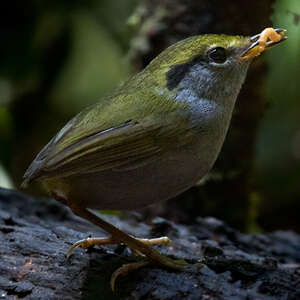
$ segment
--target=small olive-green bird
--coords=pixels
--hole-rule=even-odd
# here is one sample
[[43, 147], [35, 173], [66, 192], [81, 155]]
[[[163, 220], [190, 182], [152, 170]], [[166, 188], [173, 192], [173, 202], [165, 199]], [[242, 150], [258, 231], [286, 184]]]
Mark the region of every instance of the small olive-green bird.
[[61, 130], [40, 152], [30, 166], [24, 176], [24, 185], [36, 180], [42, 181], [51, 195], [71, 208], [74, 213], [100, 226], [111, 235], [107, 238], [92, 238], [76, 242], [68, 254], [79, 246], [85, 248], [92, 245], [100, 245], [112, 243], [123, 243], [149, 259], [117, 270], [116, 276], [124, 271], [152, 262], [172, 268], [181, 269], [185, 263], [173, 260], [160, 254], [148, 245], [156, 243], [169, 243], [167, 238], [149, 240], [135, 238], [118, 229], [100, 218], [92, 209], [130, 210], [140, 208], [175, 196], [191, 187], [211, 169], [220, 151], [228, 129], [236, 99], [246, 76], [247, 70], [252, 58], [286, 38], [285, 30], [268, 28], [258, 35], [251, 37], [216, 35], [206, 35], [190, 37], [171, 46], [158, 55], [144, 70], [134, 76], [98, 103], [82, 111], [65, 125]]

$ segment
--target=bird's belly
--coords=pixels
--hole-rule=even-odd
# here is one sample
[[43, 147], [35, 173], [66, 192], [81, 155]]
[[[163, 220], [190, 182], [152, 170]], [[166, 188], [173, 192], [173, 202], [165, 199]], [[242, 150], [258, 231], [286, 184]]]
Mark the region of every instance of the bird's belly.
[[156, 160], [143, 166], [128, 170], [110, 170], [102, 172], [63, 178], [56, 178], [54, 182], [48, 181], [48, 188], [55, 193], [64, 197], [69, 201], [87, 207], [95, 209], [105, 209], [128, 210], [140, 208], [164, 200], [174, 197], [192, 186], [209, 171], [217, 155], [211, 152], [205, 153], [205, 147], [194, 145], [190, 147], [186, 147], [182, 150], [166, 153]]

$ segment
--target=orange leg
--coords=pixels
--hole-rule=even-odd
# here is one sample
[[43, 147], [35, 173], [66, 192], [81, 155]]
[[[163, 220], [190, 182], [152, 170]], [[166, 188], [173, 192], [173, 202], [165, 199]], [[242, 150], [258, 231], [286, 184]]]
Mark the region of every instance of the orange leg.
[[111, 279], [111, 286], [114, 291], [115, 279], [121, 275], [126, 275], [129, 271], [134, 270], [152, 263], [175, 270], [182, 270], [189, 264], [182, 260], [174, 260], [166, 256], [161, 254], [156, 250], [149, 246], [158, 243], [169, 244], [170, 240], [166, 237], [154, 239], [141, 239], [135, 238], [102, 219], [96, 212], [87, 208], [76, 206], [74, 204], [70, 204], [69, 206], [75, 214], [91, 222], [100, 227], [111, 235], [111, 237], [105, 238], [90, 238], [79, 241], [73, 245], [67, 254], [68, 258], [76, 247], [88, 248], [89, 246], [97, 245], [118, 244], [123, 243], [131, 249], [146, 258], [145, 260], [130, 264], [126, 264], [114, 272]]

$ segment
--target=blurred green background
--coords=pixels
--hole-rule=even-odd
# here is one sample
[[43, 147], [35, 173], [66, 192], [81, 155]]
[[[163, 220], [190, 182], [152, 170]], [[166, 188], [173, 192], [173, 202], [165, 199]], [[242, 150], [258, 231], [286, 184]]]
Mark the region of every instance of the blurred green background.
[[[159, 30], [159, 22], [141, 22], [144, 7], [135, 0], [110, 0], [38, 1], [11, 1], [1, 10], [0, 27], [1, 47], [0, 54], [0, 187], [18, 188], [26, 168], [38, 152], [63, 125], [69, 119], [86, 106], [97, 101], [101, 101], [101, 97], [123, 81], [140, 67], [133, 64], [131, 59], [137, 50], [142, 52], [147, 50], [148, 44], [144, 34], [152, 30]], [[255, 170], [253, 174], [254, 189], [252, 193], [249, 214], [256, 228], [269, 229], [294, 229], [300, 231], [299, 213], [300, 209], [300, 59], [300, 0], [278, 0], [275, 4], [272, 18], [274, 26], [288, 29], [289, 41], [267, 53], [268, 71], [266, 80], [265, 97], [268, 104], [259, 132], [256, 150]], [[29, 191], [40, 195], [39, 186], [34, 186]]]
[[257, 190], [262, 203], [260, 204], [261, 216], [258, 221], [265, 227], [270, 228], [282, 228], [286, 229], [293, 228], [300, 231], [300, 100], [300, 1], [296, 0], [280, 0], [275, 3], [272, 19], [274, 25], [287, 29], [289, 38], [287, 43], [281, 47], [267, 53], [268, 71], [268, 75], [266, 79], [266, 97], [268, 106], [262, 121], [257, 144], [256, 167], [256, 177]]

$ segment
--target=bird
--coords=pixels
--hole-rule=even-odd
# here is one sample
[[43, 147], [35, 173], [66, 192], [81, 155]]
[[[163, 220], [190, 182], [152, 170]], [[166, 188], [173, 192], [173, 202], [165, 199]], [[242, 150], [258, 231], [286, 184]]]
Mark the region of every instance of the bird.
[[189, 37], [170, 46], [153, 59], [145, 69], [133, 76], [97, 103], [84, 109], [66, 124], [39, 153], [24, 174], [23, 187], [34, 181], [41, 181], [52, 197], [70, 207], [73, 213], [99, 226], [110, 235], [106, 238], [89, 238], [76, 242], [68, 252], [67, 257], [78, 247], [87, 248], [91, 246], [123, 243], [144, 257], [144, 260], [123, 266], [114, 273], [111, 280], [112, 289], [118, 275], [151, 263], [181, 271], [188, 263], [164, 256], [151, 246], [158, 243], [169, 244], [170, 240], [166, 237], [154, 239], [142, 239], [131, 236], [103, 219], [95, 210], [135, 210], [176, 196], [194, 185], [209, 172], [217, 158], [223, 144], [230, 122], [236, 100], [246, 76], [248, 68], [253, 58], [287, 38], [286, 31], [282, 29], [265, 28], [261, 33], [251, 37], [208, 34]]

